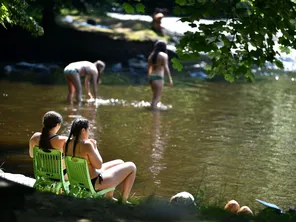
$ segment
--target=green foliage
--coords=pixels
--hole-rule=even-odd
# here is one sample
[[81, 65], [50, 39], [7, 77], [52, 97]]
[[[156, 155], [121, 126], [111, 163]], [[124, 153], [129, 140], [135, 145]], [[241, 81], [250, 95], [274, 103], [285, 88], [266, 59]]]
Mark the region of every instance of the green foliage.
[[128, 13], [133, 14], [136, 12], [140, 13], [144, 13], [145, 11], [145, 7], [141, 2], [140, 4], [140, 0], [135, 0], [131, 1], [131, 0], [128, 2], [124, 2], [122, 5], [123, 9]]
[[26, 11], [28, 7], [28, 5], [26, 1], [20, 0], [2, 0], [0, 10], [0, 24], [4, 27], [6, 28], [6, 24], [17, 25], [27, 30], [34, 35], [38, 36], [43, 35], [43, 28], [39, 26], [33, 18], [28, 15]]
[[[193, 28], [198, 28], [196, 31], [186, 32], [176, 46], [179, 63], [176, 58], [172, 60], [174, 69], [182, 70], [180, 61], [190, 59], [198, 59], [202, 53], [208, 54], [211, 59], [211, 64], [208, 68], [209, 76], [219, 75], [223, 75], [228, 81], [233, 82], [241, 77], [251, 81], [255, 78], [251, 68], [265, 66], [266, 62], [274, 63], [278, 67], [282, 69], [283, 65], [281, 61], [277, 60], [276, 56], [281, 52], [289, 53], [289, 50], [296, 47], [296, 41], [294, 37], [296, 33], [295, 29], [296, 19], [296, 3], [292, 0], [229, 0], [175, 0], [174, 14], [181, 17], [181, 22], [187, 22]], [[200, 19], [211, 18], [219, 18], [222, 14], [224, 18], [211, 23], [202, 24]], [[275, 38], [279, 45], [279, 49], [275, 49]]]
[[183, 68], [183, 66], [177, 58], [173, 58], [171, 59], [173, 67], [173, 68], [179, 70], [177, 71], [181, 71]]
[[132, 13], [132, 15], [135, 11], [133, 6], [128, 3], [124, 3], [122, 6], [127, 13]]
[[[251, 0], [211, 1], [203, 1], [175, 0], [178, 5], [175, 11], [181, 15], [187, 15], [181, 21], [199, 25], [197, 32], [186, 32], [177, 45], [177, 53], [180, 60], [188, 58], [199, 58], [199, 52], [207, 53], [210, 57], [212, 62], [211, 66], [208, 70], [210, 76], [219, 75], [224, 75], [225, 79], [232, 82], [242, 76], [251, 82], [254, 78], [252, 71], [253, 66], [262, 67], [267, 62], [273, 63], [278, 67], [282, 69], [284, 64], [275, 57], [280, 53], [275, 48], [275, 39], [277, 35], [281, 51], [289, 52], [289, 48], [295, 48], [296, 42], [294, 38], [295, 33], [295, 20], [296, 14], [295, 10], [296, 4], [290, 0], [264, 0]], [[225, 11], [225, 18], [219, 21], [215, 21], [211, 24], [202, 24], [197, 22], [209, 15], [216, 15], [220, 11]]]

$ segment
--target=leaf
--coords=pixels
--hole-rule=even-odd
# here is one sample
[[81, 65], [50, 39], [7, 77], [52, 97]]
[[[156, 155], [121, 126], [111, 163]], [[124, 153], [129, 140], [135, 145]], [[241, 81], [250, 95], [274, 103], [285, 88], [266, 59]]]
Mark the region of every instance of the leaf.
[[184, 17], [179, 20], [182, 22], [191, 22], [192, 20], [191, 19], [187, 17]]
[[234, 78], [232, 74], [226, 73], [224, 76], [225, 80], [227, 80], [229, 82], [233, 83], [234, 82]]
[[123, 6], [123, 8], [126, 12], [127, 13], [131, 13], [131, 14], [135, 13], [135, 11], [132, 5], [128, 3], [123, 3], [122, 8]]
[[291, 53], [291, 49], [287, 47], [281, 46], [279, 46], [280, 51], [286, 53], [286, 54], [290, 54]]
[[141, 3], [137, 3], [135, 7], [136, 7], [136, 11], [142, 13], [146, 12], [145, 11], [145, 6]]
[[183, 68], [183, 66], [177, 58], [172, 58], [171, 61], [173, 65], [173, 68], [179, 70], [177, 71], [181, 71]]
[[176, 4], [180, 4], [178, 5], [182, 6], [186, 5], [187, 1], [185, 0], [175, 0]]
[[181, 7], [177, 6], [175, 6], [173, 10], [173, 14], [178, 15], [182, 15], [183, 10], [182, 9]]
[[284, 69], [283, 63], [279, 60], [275, 60], [275, 64], [278, 68], [283, 69]]
[[198, 26], [194, 23], [189, 23], [191, 24], [187, 24], [192, 28], [194, 28]]

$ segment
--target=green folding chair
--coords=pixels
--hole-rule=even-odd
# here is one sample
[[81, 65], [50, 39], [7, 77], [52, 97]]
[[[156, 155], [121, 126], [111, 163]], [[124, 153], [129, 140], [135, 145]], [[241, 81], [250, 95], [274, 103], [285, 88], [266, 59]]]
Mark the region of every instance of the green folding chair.
[[114, 187], [105, 189], [97, 192], [93, 187], [92, 183], [91, 182], [89, 171], [86, 159], [82, 158], [75, 157], [69, 156], [65, 156], [65, 160], [67, 171], [68, 178], [70, 182], [70, 191], [69, 195], [71, 195], [75, 197], [86, 198], [96, 198], [101, 197], [108, 192], [112, 191], [116, 189]]
[[41, 191], [52, 192], [58, 195], [61, 191], [64, 193], [69, 194], [69, 181], [65, 181], [63, 173], [62, 160], [62, 152], [58, 150], [52, 149], [45, 151], [37, 147], [33, 147], [33, 158], [34, 174], [36, 181], [34, 185], [35, 189]]

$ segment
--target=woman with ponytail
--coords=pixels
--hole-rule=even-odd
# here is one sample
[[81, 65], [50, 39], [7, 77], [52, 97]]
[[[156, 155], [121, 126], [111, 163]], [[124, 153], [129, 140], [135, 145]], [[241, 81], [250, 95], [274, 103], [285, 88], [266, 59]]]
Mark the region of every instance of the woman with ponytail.
[[[45, 150], [54, 149], [61, 150], [59, 151], [63, 152], [63, 147], [65, 143], [68, 138], [65, 136], [61, 136], [56, 134], [60, 128], [63, 121], [62, 116], [58, 113], [54, 111], [48, 111], [43, 117], [43, 125], [42, 132], [37, 132], [33, 134], [29, 141], [29, 154], [33, 159], [33, 149], [36, 145], [37, 146], [41, 149]], [[66, 174], [65, 165], [63, 161], [64, 175]]]
[[[125, 162], [119, 159], [103, 163], [102, 158], [98, 150], [96, 140], [89, 138], [89, 120], [82, 118], [77, 118], [72, 122], [71, 129], [68, 139], [65, 145], [65, 156], [74, 156], [86, 159], [88, 165], [91, 181], [95, 190], [100, 190], [112, 187], [115, 187], [121, 184], [121, 188], [122, 200], [126, 203], [128, 198], [135, 180], [136, 174], [136, 165], [132, 162]], [[106, 194], [106, 197], [116, 200], [113, 196], [113, 191], [111, 191]]]
[[150, 83], [153, 95], [151, 103], [151, 107], [153, 110], [157, 109], [157, 105], [160, 101], [164, 83], [164, 74], [167, 74], [169, 78], [169, 86], [173, 86], [173, 83], [170, 71], [168, 64], [168, 59], [166, 43], [164, 41], [160, 40], [155, 43], [154, 49], [150, 55], [148, 59], [148, 75], [149, 83]]

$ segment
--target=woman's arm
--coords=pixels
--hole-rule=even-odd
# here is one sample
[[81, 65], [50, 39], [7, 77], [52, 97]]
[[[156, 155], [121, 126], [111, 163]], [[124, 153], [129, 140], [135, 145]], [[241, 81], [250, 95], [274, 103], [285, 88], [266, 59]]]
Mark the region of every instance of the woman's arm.
[[88, 142], [84, 145], [87, 145], [88, 149], [87, 154], [90, 162], [92, 166], [96, 169], [100, 169], [102, 167], [103, 161], [101, 156], [96, 146], [94, 146], [93, 142]]
[[152, 65], [151, 60], [151, 56], [149, 56], [148, 61], [148, 75], [150, 75], [152, 71]]
[[172, 86], [173, 84], [173, 82], [170, 71], [168, 64], [168, 55], [166, 54], [163, 55], [164, 61], [164, 70], [167, 75], [168, 75], [169, 79], [169, 85]]
[[97, 97], [97, 88], [98, 86], [97, 81], [99, 77], [98, 75], [98, 71], [96, 71], [92, 70], [92, 75], [93, 89], [94, 97], [92, 98], [96, 99]]
[[37, 144], [36, 141], [37, 133], [34, 133], [30, 139], [29, 142], [29, 155], [32, 159], [33, 157], [33, 149], [36, 145]]
[[89, 85], [90, 79], [89, 75], [87, 75], [86, 74], [84, 83], [86, 94], [87, 92], [88, 98], [89, 99], [93, 99], [93, 97], [90, 91], [90, 89]]

